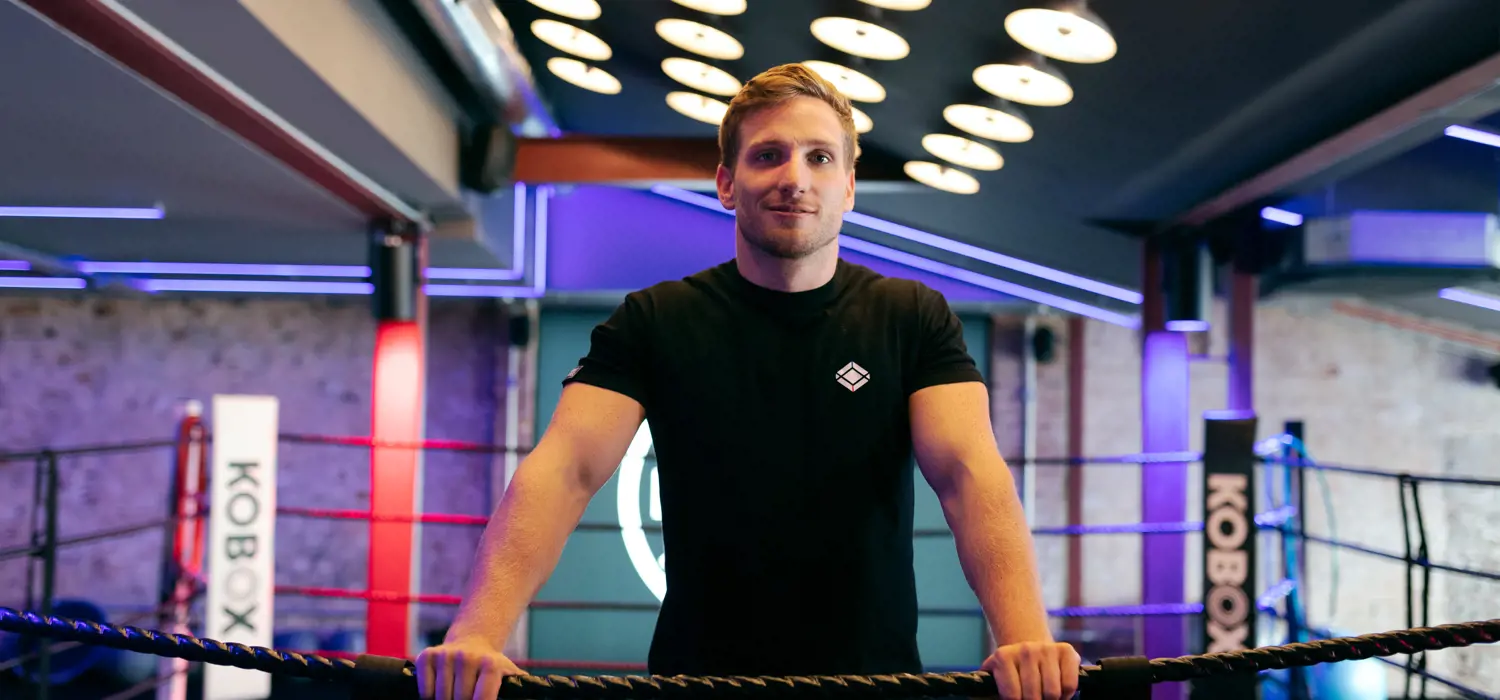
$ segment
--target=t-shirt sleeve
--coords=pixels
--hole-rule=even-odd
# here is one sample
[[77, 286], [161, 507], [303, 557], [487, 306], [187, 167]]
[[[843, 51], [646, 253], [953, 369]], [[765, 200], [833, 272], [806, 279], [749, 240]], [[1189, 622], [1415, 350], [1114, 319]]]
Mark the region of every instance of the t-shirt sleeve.
[[917, 296], [916, 322], [915, 367], [906, 383], [908, 395], [924, 388], [945, 384], [984, 380], [967, 348], [964, 340], [962, 323], [941, 294], [921, 284]]
[[620, 393], [646, 406], [648, 395], [650, 331], [648, 302], [638, 293], [632, 293], [619, 305], [608, 319], [592, 329], [589, 353], [563, 378], [562, 385], [579, 382]]

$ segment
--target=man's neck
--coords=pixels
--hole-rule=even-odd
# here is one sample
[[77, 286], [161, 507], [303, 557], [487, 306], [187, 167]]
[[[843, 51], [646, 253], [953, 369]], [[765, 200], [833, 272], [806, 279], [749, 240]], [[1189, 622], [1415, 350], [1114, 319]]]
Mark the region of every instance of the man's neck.
[[747, 243], [743, 237], [736, 235], [736, 266], [742, 277], [760, 287], [783, 292], [801, 292], [819, 288], [828, 283], [836, 272], [838, 260], [838, 245], [836, 240], [823, 248], [803, 258], [789, 259], [772, 256]]

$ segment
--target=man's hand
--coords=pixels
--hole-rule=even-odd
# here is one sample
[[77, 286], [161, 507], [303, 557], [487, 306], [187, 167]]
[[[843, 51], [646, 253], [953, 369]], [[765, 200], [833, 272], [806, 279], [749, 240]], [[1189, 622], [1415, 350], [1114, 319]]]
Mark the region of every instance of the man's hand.
[[1078, 690], [1081, 657], [1068, 643], [1027, 642], [1000, 646], [984, 663], [981, 669], [994, 675], [1000, 700], [1069, 700]]
[[416, 659], [416, 675], [422, 700], [492, 700], [498, 697], [504, 676], [525, 674], [494, 645], [486, 641], [452, 640], [423, 651]]

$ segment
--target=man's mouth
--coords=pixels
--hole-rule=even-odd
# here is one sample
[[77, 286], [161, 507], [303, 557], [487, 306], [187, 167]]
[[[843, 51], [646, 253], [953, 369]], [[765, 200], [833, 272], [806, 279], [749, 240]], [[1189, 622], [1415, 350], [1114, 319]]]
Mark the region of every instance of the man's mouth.
[[774, 212], [789, 214], [808, 214], [815, 213], [813, 209], [794, 205], [774, 205], [767, 208]]

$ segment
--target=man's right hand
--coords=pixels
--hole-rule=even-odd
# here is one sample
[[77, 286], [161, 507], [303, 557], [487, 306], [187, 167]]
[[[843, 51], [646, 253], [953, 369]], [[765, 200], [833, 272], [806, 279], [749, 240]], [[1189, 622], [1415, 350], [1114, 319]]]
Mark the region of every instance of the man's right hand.
[[420, 696], [425, 700], [495, 700], [499, 694], [503, 678], [512, 675], [525, 675], [523, 671], [504, 655], [500, 649], [487, 641], [454, 640], [423, 650], [416, 659], [416, 672]]

